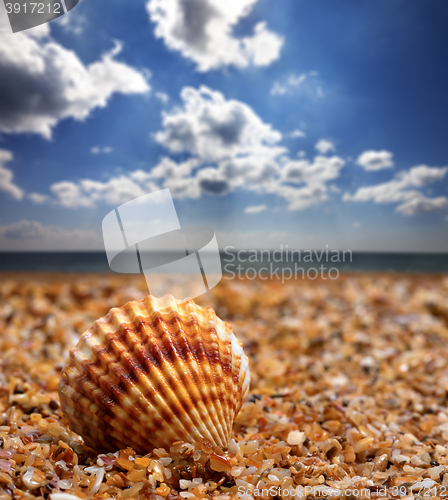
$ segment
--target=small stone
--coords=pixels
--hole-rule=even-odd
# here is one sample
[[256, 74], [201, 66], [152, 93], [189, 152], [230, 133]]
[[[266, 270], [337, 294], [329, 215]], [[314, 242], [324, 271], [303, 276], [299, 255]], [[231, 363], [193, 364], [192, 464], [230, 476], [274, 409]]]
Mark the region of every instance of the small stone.
[[300, 445], [304, 442], [306, 437], [304, 432], [298, 431], [291, 431], [288, 435], [287, 439], [287, 443], [292, 446], [296, 445]]
[[52, 399], [49, 403], [49, 407], [53, 410], [55, 410], [59, 409], [59, 403], [57, 401], [53, 400]]

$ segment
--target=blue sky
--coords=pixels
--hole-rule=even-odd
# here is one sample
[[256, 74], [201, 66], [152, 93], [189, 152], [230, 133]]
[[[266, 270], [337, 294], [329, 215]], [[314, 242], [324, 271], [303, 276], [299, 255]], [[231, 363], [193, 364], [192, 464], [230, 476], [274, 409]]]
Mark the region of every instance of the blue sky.
[[220, 247], [275, 248], [286, 245], [299, 248], [345, 248], [369, 251], [448, 251], [448, 149], [447, 130], [448, 100], [447, 31], [448, 6], [441, 0], [425, 3], [416, 1], [248, 0], [142, 0], [124, 1], [83, 0], [70, 13], [38, 29], [8, 35], [5, 13], [0, 11], [0, 250], [102, 249], [101, 220], [111, 209], [137, 196], [169, 186], [182, 224], [204, 224], [216, 230]]

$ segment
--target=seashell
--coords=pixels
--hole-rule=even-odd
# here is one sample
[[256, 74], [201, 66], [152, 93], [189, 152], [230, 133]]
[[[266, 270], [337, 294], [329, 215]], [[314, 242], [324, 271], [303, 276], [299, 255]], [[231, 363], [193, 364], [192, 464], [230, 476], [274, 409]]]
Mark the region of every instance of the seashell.
[[242, 344], [234, 335], [230, 325], [219, 319], [213, 309], [200, 307], [190, 299], [178, 301], [169, 295], [159, 299], [149, 295], [141, 301], [130, 302], [120, 308], [113, 308], [82, 335], [78, 343], [70, 352], [69, 360], [63, 370], [58, 387], [62, 409], [71, 429], [82, 436], [89, 447], [106, 451], [115, 451], [129, 446], [143, 454], [154, 448], [161, 447], [167, 448], [177, 441], [196, 443], [206, 439], [213, 447], [227, 448], [234, 420], [249, 390], [250, 375], [247, 356], [243, 352]]

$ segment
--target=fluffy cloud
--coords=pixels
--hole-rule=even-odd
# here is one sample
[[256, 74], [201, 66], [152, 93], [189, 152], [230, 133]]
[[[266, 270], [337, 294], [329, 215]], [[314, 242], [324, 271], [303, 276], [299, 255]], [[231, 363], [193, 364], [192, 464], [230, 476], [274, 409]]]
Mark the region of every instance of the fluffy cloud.
[[412, 198], [404, 203], [403, 203], [397, 207], [397, 211], [405, 215], [409, 216], [424, 213], [441, 210], [448, 209], [448, 198], [443, 196], [435, 198], [428, 198], [422, 195]]
[[335, 152], [336, 148], [333, 142], [325, 139], [321, 139], [315, 144], [315, 148], [320, 154], [324, 155], [330, 152]]
[[373, 171], [380, 170], [388, 168], [392, 168], [394, 165], [393, 159], [393, 154], [386, 150], [382, 150], [378, 151], [374, 150], [369, 150], [364, 152], [357, 158], [356, 163], [363, 168], [368, 171]]
[[267, 206], [264, 204], [261, 205], [251, 206], [246, 207], [244, 211], [247, 214], [257, 214], [263, 212], [267, 209]]
[[[189, 162], [178, 165], [167, 159], [162, 160], [161, 164], [151, 173], [160, 177], [160, 171], [165, 170], [163, 177], [167, 180], [163, 186], [173, 188], [172, 178], [185, 179], [181, 184], [178, 179], [174, 187], [194, 196], [198, 196], [198, 190], [211, 194], [223, 194], [240, 186], [248, 186], [252, 189], [260, 189], [265, 184], [278, 177], [280, 172], [279, 157], [285, 154], [288, 150], [278, 145], [283, 136], [259, 118], [249, 106], [237, 100], [226, 100], [222, 94], [205, 87], [197, 89], [187, 87], [182, 90], [181, 95], [184, 105], [164, 114], [162, 122], [163, 129], [155, 135], [156, 140], [163, 145], [173, 154], [188, 154], [193, 155]], [[185, 177], [190, 175], [193, 168], [204, 167], [194, 174], [194, 178], [186, 181]]]
[[29, 199], [35, 203], [38, 204], [43, 204], [49, 201], [50, 198], [46, 195], [44, 195], [37, 193], [33, 192], [28, 194], [27, 197]]
[[70, 11], [70, 14], [62, 16], [55, 21], [55, 23], [59, 24], [67, 33], [71, 33], [75, 35], [79, 35], [83, 34], [87, 24], [87, 20], [85, 16], [81, 13], [82, 6], [77, 6], [77, 9]]
[[323, 183], [310, 184], [306, 184], [300, 187], [292, 187], [288, 185], [280, 184], [273, 184], [268, 190], [268, 191], [285, 199], [288, 203], [289, 210], [294, 211], [301, 211], [318, 204], [325, 202], [328, 198], [327, 192], [328, 192], [327, 186]]
[[114, 93], [131, 94], [141, 94], [149, 91], [150, 87], [142, 73], [116, 59], [121, 50], [121, 46], [118, 42], [114, 49], [106, 53], [98, 60], [86, 66], [73, 51], [67, 49], [54, 41], [49, 34], [49, 29], [47, 25], [38, 31], [33, 30], [12, 34], [0, 34], [0, 131], [8, 133], [37, 133], [47, 138], [51, 137], [52, 128], [61, 120], [68, 118], [83, 120], [87, 118], [93, 109], [106, 106], [109, 99]]
[[253, 153], [255, 149], [271, 148], [275, 144], [281, 140], [282, 136], [278, 131], [273, 130], [271, 125], [264, 123], [248, 105], [236, 100], [227, 100], [220, 92], [214, 91], [202, 85], [198, 90], [191, 87], [184, 88], [180, 94], [184, 104], [183, 108], [175, 108], [170, 112], [164, 112], [162, 121], [163, 129], [155, 135], [156, 140], [165, 146], [173, 153], [180, 153], [187, 152], [210, 161], [216, 161], [228, 157], [244, 156]]
[[442, 180], [445, 176], [448, 170], [448, 167], [441, 168], [433, 167], [429, 167], [425, 165], [421, 165], [414, 167], [403, 176], [404, 181], [412, 185], [418, 187], [424, 186], [427, 184]]
[[0, 191], [6, 193], [14, 199], [19, 200], [23, 199], [24, 191], [13, 182], [13, 172], [5, 167], [5, 164], [13, 159], [13, 154], [9, 151], [0, 149]]
[[345, 163], [343, 159], [337, 156], [330, 157], [324, 156], [316, 156], [312, 162], [306, 159], [290, 161], [285, 164], [283, 170], [283, 177], [286, 182], [291, 183], [316, 185], [317, 184], [322, 184], [328, 181], [338, 178], [341, 170]]
[[425, 197], [423, 193], [417, 189], [431, 183], [439, 181], [444, 178], [448, 168], [429, 167], [425, 165], [421, 165], [412, 168], [407, 171], [401, 172], [391, 181], [373, 186], [360, 188], [354, 195], [344, 194], [344, 201], [355, 201], [360, 202], [373, 201], [380, 204], [395, 203], [401, 203], [397, 206], [396, 211], [408, 216], [448, 208], [448, 198], [444, 197], [432, 198]]
[[69, 230], [56, 226], [47, 226], [37, 221], [33, 220], [22, 219], [18, 221], [7, 224], [0, 227], [0, 240], [1, 248], [5, 250], [61, 250], [97, 250], [103, 248], [101, 235], [94, 231], [77, 229], [73, 230]]
[[121, 175], [104, 182], [88, 179], [84, 179], [76, 183], [68, 181], [64, 181], [53, 184], [50, 188], [56, 199], [56, 203], [67, 208], [90, 208], [96, 206], [97, 203], [105, 203], [111, 205], [118, 205], [153, 191], [157, 188], [145, 179], [143, 182], [137, 182], [132, 178], [126, 175]]
[[275, 80], [270, 91], [271, 95], [276, 96], [289, 94], [293, 94], [299, 92], [304, 92], [313, 97], [323, 97], [323, 93], [321, 88], [317, 83], [318, 74], [315, 70], [297, 75], [293, 74], [282, 80]]
[[45, 230], [41, 223], [34, 221], [25, 220], [21, 220], [7, 225], [0, 226], [0, 235], [8, 239], [18, 239], [41, 238], [45, 236]]
[[155, 33], [156, 37], [161, 38], [170, 49], [178, 51], [185, 57], [195, 62], [198, 70], [203, 72], [231, 65], [243, 68], [250, 65], [261, 66], [267, 66], [279, 57], [281, 48], [283, 44], [283, 38], [267, 29], [266, 23], [261, 22], [256, 25], [252, 36], [237, 38], [232, 33], [233, 29], [240, 20], [249, 14], [257, 0], [228, 0], [224, 2], [220, 0], [174, 0], [167, 2], [163, 0], [150, 0], [147, 4], [147, 10], [151, 20], [156, 24]]
[[279, 196], [287, 201], [291, 210], [301, 210], [324, 201], [328, 198], [327, 182], [337, 178], [345, 162], [339, 157], [318, 155], [312, 160], [303, 159], [297, 160], [291, 159], [286, 148], [279, 145], [282, 135], [260, 119], [249, 106], [239, 101], [226, 99], [222, 94], [205, 87], [197, 89], [187, 87], [181, 91], [182, 105], [162, 114], [162, 129], [154, 135], [155, 139], [167, 149], [174, 157], [179, 156], [182, 160], [165, 157], [151, 171], [137, 170], [103, 182], [86, 179], [77, 182], [65, 181], [54, 184], [51, 188], [57, 203], [68, 208], [93, 207], [98, 203], [119, 204], [156, 189], [169, 188], [173, 196], [179, 198], [199, 198], [201, 194], [220, 195], [242, 189]]
[[[175, 186], [182, 196], [197, 197], [200, 191], [210, 194], [224, 194], [238, 188], [250, 189], [262, 193], [271, 193], [288, 200], [290, 210], [301, 210], [311, 205], [323, 202], [327, 199], [327, 182], [337, 178], [345, 162], [339, 157], [316, 156], [313, 160], [293, 160], [287, 155], [288, 151], [279, 145], [282, 135], [260, 119], [248, 105], [235, 100], [226, 100], [221, 93], [213, 91], [206, 87], [200, 89], [186, 88], [180, 93], [185, 105], [163, 115], [163, 129], [155, 135], [155, 139], [175, 154], [190, 154], [195, 162], [194, 167], [185, 163], [178, 165], [166, 159], [153, 171], [159, 174], [164, 170], [165, 186], [172, 188], [172, 178], [176, 179]], [[328, 152], [335, 146], [328, 141], [319, 148]]]

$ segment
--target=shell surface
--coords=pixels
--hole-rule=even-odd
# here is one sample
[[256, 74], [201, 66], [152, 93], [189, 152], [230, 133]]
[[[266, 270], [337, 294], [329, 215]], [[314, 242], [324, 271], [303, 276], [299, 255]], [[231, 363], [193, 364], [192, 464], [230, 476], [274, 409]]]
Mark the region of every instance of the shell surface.
[[214, 446], [227, 447], [234, 420], [248, 392], [250, 375], [247, 357], [229, 325], [218, 318], [213, 309], [200, 307], [191, 300], [178, 301], [168, 294], [160, 300], [149, 295], [141, 301], [129, 303], [120, 308], [113, 308], [82, 335], [78, 343], [70, 352], [70, 357], [62, 372], [58, 388], [62, 409], [73, 431], [81, 435], [88, 446], [106, 451], [114, 451], [129, 446], [141, 454], [158, 447], [167, 447], [180, 440], [192, 443], [206, 440]]

